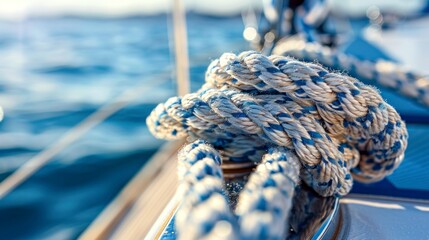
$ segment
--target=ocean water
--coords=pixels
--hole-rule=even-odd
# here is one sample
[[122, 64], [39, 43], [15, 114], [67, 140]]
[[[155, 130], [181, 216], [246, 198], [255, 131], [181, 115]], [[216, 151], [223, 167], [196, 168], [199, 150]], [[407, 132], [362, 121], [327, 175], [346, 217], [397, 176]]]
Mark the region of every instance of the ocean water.
[[[120, 19], [98, 19], [69, 17], [55, 18], [34, 18], [16, 22], [0, 22], [0, 104], [4, 109], [5, 117], [0, 126], [0, 180], [4, 179], [31, 158], [54, 143], [71, 128], [124, 91], [137, 86], [147, 85], [148, 90], [129, 105], [98, 125], [53, 158], [51, 162], [0, 201], [0, 239], [74, 239], [87, 227], [128, 181], [145, 163], [163, 142], [152, 137], [145, 126], [145, 119], [156, 104], [175, 94], [173, 55], [170, 50], [172, 25], [170, 17], [165, 15], [145, 17], [132, 17]], [[239, 51], [249, 47], [242, 37], [243, 24], [240, 17], [222, 18], [188, 15], [189, 52], [191, 68], [192, 88], [196, 89], [203, 81], [205, 69], [212, 59], [227, 51]], [[155, 88], [150, 86], [162, 80], [163, 84]]]

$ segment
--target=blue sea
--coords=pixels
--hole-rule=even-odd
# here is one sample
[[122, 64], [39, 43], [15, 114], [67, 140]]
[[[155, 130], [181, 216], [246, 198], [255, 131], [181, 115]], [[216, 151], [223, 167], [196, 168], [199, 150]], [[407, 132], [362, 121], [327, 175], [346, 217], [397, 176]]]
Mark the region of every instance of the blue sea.
[[[79, 18], [73, 17], [49, 18], [32, 18], [16, 22], [0, 21], [0, 103], [6, 115], [0, 126], [0, 180], [4, 179], [24, 163], [54, 143], [71, 128], [101, 107], [128, 89], [144, 85], [150, 88], [155, 82], [165, 80], [164, 84], [144, 93], [130, 104], [94, 128], [53, 158], [51, 162], [0, 201], [0, 239], [75, 239], [90, 224], [131, 178], [145, 163], [163, 142], [152, 137], [145, 124], [145, 119], [156, 104], [176, 94], [174, 71], [174, 55], [171, 50], [172, 42], [171, 16], [161, 15], [114, 19]], [[242, 17], [219, 18], [195, 15], [189, 15], [187, 20], [192, 84], [194, 90], [204, 81], [204, 72], [210, 61], [227, 51], [240, 51], [249, 47], [242, 37]]]

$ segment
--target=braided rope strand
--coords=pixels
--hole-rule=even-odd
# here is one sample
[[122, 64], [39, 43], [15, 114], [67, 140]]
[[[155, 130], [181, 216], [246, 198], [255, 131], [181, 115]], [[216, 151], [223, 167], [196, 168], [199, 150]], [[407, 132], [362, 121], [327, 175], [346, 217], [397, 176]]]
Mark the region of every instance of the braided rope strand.
[[[308, 170], [304, 180], [322, 195], [347, 194], [352, 184], [350, 175], [343, 161], [345, 160], [336, 143], [328, 135], [324, 133], [323, 128], [319, 126], [320, 133], [306, 130], [285, 107], [282, 112], [272, 110], [274, 115], [266, 109], [281, 109], [281, 105], [274, 102], [272, 96], [266, 100], [262, 95], [259, 100], [247, 94], [243, 94], [234, 90], [226, 90], [210, 89], [202, 92], [198, 102], [202, 105], [209, 106], [218, 117], [213, 121], [217, 123], [214, 129], [194, 129], [188, 126], [184, 120], [175, 122], [170, 119], [177, 119], [181, 116], [161, 114], [161, 118], [155, 110], [148, 118], [147, 124], [155, 136], [162, 138], [172, 138], [176, 132], [180, 132], [186, 129], [199, 138], [205, 139], [215, 146], [227, 149], [223, 152], [233, 154], [228, 160], [242, 159], [249, 156], [260, 159], [265, 152], [266, 148], [261, 148], [261, 145], [273, 144], [295, 149], [301, 160]], [[244, 135], [240, 132], [244, 125], [251, 124], [256, 129], [253, 135], [248, 132]], [[157, 128], [158, 119], [165, 119], [167, 115], [171, 117], [166, 121], [169, 128], [164, 132], [165, 125]], [[168, 107], [172, 106], [184, 113], [187, 109], [176, 106], [179, 101], [172, 105], [163, 106], [167, 108], [162, 112], [169, 112]], [[250, 137], [250, 141], [245, 146], [235, 139], [240, 138]], [[192, 109], [188, 109], [186, 116], [193, 118], [197, 115]], [[213, 131], [222, 132], [221, 141], [212, 135]], [[234, 121], [237, 117], [243, 120], [237, 125], [231, 124], [231, 117]], [[234, 111], [230, 111], [229, 105], [235, 106]], [[292, 102], [283, 106], [296, 106]], [[217, 146], [218, 141], [225, 144], [222, 146]], [[323, 161], [322, 155], [326, 157], [329, 161]], [[229, 128], [231, 132], [226, 132], [225, 125]], [[311, 135], [318, 137], [312, 141]], [[309, 116], [302, 119], [305, 123]], [[237, 152], [244, 155], [237, 156]], [[234, 150], [243, 149], [239, 152]], [[298, 109], [296, 113], [301, 114]]]
[[176, 216], [176, 225], [180, 239], [284, 239], [287, 234], [287, 221], [291, 207], [295, 187], [298, 183], [300, 166], [299, 160], [293, 152], [285, 148], [278, 147], [270, 149], [263, 157], [262, 161], [250, 178], [241, 193], [236, 210], [237, 219], [230, 209], [224, 195], [222, 174], [220, 167], [221, 159], [218, 152], [200, 139], [184, 147], [179, 153], [179, 169], [178, 173], [180, 182], [179, 195], [183, 196], [183, 200]]
[[[176, 216], [176, 223], [179, 239], [237, 239], [237, 224], [235, 219], [229, 208], [228, 203], [223, 193], [223, 181], [222, 172], [220, 168], [221, 160], [220, 156], [218, 152], [200, 140], [188, 145], [179, 152], [179, 169], [178, 173], [180, 182], [179, 189], [179, 195], [184, 197]], [[226, 228], [231, 230], [225, 231]]]
[[255, 172], [251, 175], [249, 180], [239, 197], [236, 213], [239, 219], [242, 239], [285, 239], [287, 234], [288, 226], [287, 222], [292, 203], [295, 185], [298, 185], [300, 164], [298, 159], [292, 151], [284, 148], [271, 148], [268, 153], [264, 155], [261, 164], [259, 164]]
[[359, 82], [355, 79], [338, 74], [329, 72], [316, 64], [301, 62], [284, 56], [272, 56], [268, 58], [256, 52], [248, 51], [237, 56], [233, 54], [224, 54], [221, 58], [210, 65], [206, 75], [206, 80], [210, 85], [218, 88], [225, 86], [243, 91], [252, 91], [253, 95], [268, 92], [285, 94], [293, 101], [303, 106], [315, 108], [323, 122], [328, 133], [333, 137], [346, 138], [349, 143], [358, 145], [358, 150], [365, 153], [365, 157], [353, 173], [361, 180], [370, 181], [376, 181], [391, 173], [402, 161], [407, 142], [407, 133], [405, 125], [395, 110], [383, 100], [376, 90]]
[[278, 43], [273, 52], [279, 55], [290, 56], [308, 61], [316, 59], [322, 64], [327, 67], [347, 71], [355, 77], [373, 82], [385, 87], [393, 89], [404, 96], [408, 97], [428, 107], [429, 107], [429, 77], [425, 76], [408, 71], [393, 63], [388, 61], [380, 60], [373, 62], [366, 60], [361, 60], [353, 56], [338, 52], [314, 42], [307, 42], [300, 38], [290, 38]]

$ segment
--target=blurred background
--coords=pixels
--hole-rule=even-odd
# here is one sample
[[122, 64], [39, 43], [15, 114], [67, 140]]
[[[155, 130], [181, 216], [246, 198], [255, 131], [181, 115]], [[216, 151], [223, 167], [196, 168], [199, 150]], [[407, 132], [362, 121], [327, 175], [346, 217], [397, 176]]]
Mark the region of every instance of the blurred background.
[[[86, 133], [75, 142], [69, 145], [26, 181], [0, 200], [0, 239], [72, 239], [77, 237], [99, 214], [127, 182], [145, 163], [163, 142], [152, 137], [145, 125], [145, 119], [156, 104], [176, 94], [171, 8], [171, 0], [86, 1], [68, 0], [0, 0], [0, 103], [6, 115], [0, 126], [0, 180], [5, 179], [24, 163], [52, 145], [73, 127], [124, 91], [138, 86], [143, 88], [140, 96]], [[184, 0], [187, 13], [188, 44], [191, 86], [194, 91], [203, 83], [205, 70], [210, 61], [229, 51], [238, 52], [251, 48], [243, 36], [244, 25], [241, 13], [253, 9], [260, 9], [263, 3], [258, 0], [226, 0], [210, 1]], [[368, 6], [378, 4], [381, 8], [406, 15], [422, 10], [426, 5], [426, 1], [417, 0], [405, 1], [369, 1], [333, 1], [335, 13], [364, 19], [364, 25], [368, 25], [367, 12]]]
[[[163, 142], [152, 137], [145, 124], [145, 119], [156, 104], [176, 94], [173, 42], [172, 37], [172, 18], [170, 12], [171, 1], [142, 0], [120, 1], [104, 1], [45, 0], [41, 1], [0, 1], [0, 66], [0, 103], [6, 115], [0, 126], [0, 181], [7, 177], [24, 163], [53, 144], [70, 129], [126, 90], [138, 86], [147, 86], [148, 91], [144, 90], [134, 101], [92, 129], [53, 158], [49, 163], [0, 201], [0, 234], [2, 239], [74, 239], [88, 226], [159, 147]], [[225, 1], [188, 1], [186, 7], [193, 10], [187, 16], [192, 85], [195, 90], [204, 81], [204, 72], [210, 61], [226, 51], [240, 51], [249, 47], [242, 36], [243, 27], [240, 11], [250, 6], [248, 1]], [[161, 81], [161, 85], [152, 85]], [[257, 5], [260, 1], [252, 1]]]

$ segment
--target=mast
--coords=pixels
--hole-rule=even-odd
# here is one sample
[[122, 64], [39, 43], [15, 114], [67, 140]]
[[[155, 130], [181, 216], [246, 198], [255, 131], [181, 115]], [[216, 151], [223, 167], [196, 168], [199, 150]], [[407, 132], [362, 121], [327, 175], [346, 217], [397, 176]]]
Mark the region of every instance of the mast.
[[190, 92], [189, 69], [189, 65], [187, 45], [186, 19], [186, 12], [182, 0], [173, 0], [172, 11], [173, 18], [174, 40], [175, 51], [176, 67], [177, 88], [179, 96], [182, 96]]

